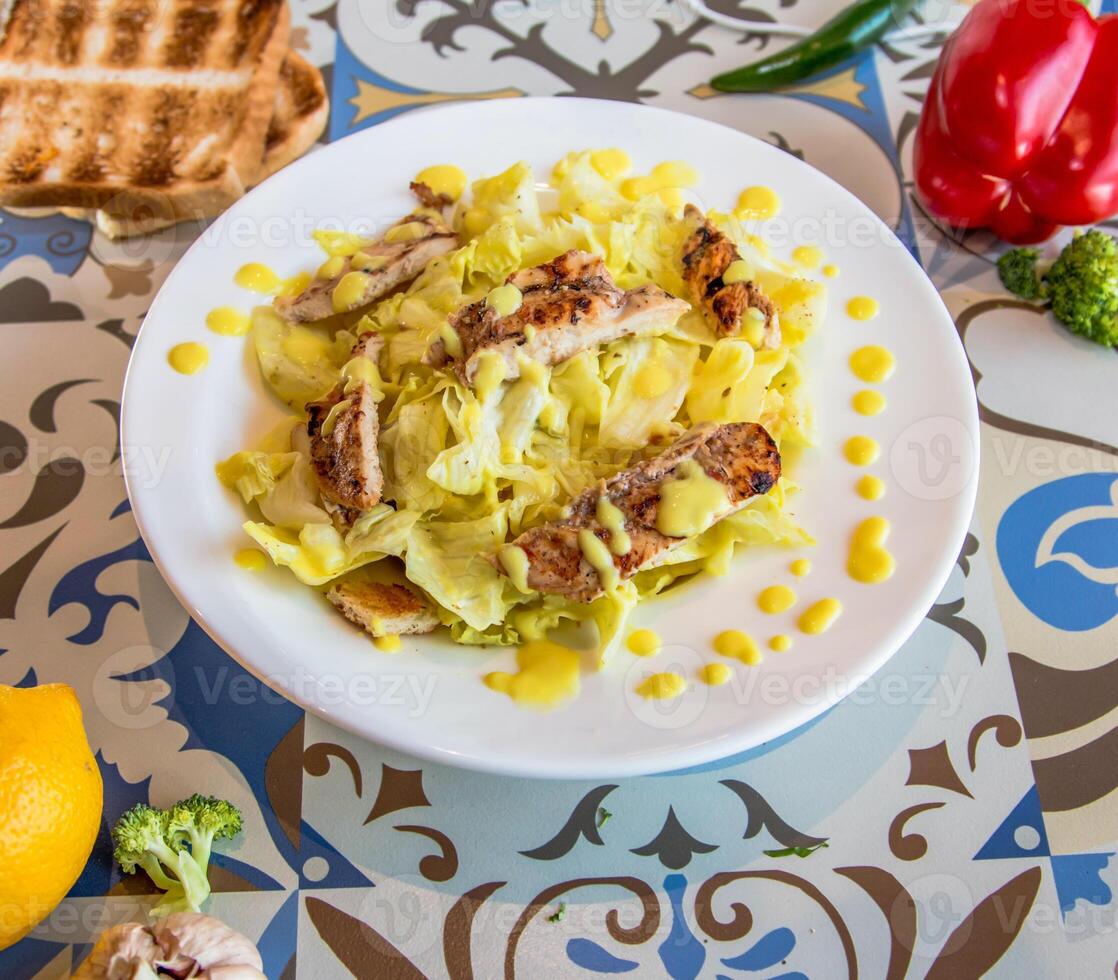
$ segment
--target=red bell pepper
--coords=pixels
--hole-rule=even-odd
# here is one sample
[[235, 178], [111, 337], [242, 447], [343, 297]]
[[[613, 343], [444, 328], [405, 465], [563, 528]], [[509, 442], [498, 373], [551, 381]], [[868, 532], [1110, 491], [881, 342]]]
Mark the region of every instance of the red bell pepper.
[[946, 44], [931, 83], [915, 141], [915, 177], [920, 200], [933, 217], [958, 228], [990, 228], [1001, 238], [1016, 244], [1043, 242], [1064, 225], [1089, 225], [1118, 213], [1118, 14], [1096, 19], [1078, 0], [981, 0]]

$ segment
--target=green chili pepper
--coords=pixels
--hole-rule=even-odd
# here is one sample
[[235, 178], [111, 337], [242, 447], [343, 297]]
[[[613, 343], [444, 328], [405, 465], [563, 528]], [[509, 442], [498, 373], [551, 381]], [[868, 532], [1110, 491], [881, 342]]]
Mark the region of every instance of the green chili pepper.
[[798, 83], [845, 61], [860, 51], [880, 40], [889, 30], [901, 22], [919, 4], [921, 0], [861, 0], [841, 12], [812, 35], [763, 60], [715, 77], [710, 84], [717, 90], [728, 92], [767, 92]]

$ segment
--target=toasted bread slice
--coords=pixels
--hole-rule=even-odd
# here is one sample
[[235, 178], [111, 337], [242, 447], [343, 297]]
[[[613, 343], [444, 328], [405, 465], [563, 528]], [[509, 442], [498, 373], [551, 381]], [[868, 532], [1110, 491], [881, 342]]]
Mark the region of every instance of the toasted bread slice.
[[[279, 84], [276, 90], [275, 105], [266, 140], [263, 165], [259, 180], [265, 179], [305, 153], [321, 136], [329, 117], [329, 102], [321, 72], [293, 50], [288, 50], [280, 71]], [[151, 233], [182, 220], [172, 215], [158, 215], [146, 210], [131, 216], [112, 213], [104, 209], [61, 208], [62, 212], [71, 217], [92, 221], [105, 236], [115, 239]]]
[[349, 620], [375, 637], [429, 633], [438, 627], [440, 621], [432, 605], [403, 585], [366, 582], [344, 582], [331, 586], [326, 598]]
[[287, 46], [290, 16], [285, 0], [107, 0], [97, 3], [63, 0], [15, 0], [0, 45], [0, 205], [106, 208], [115, 214], [131, 215], [139, 209], [174, 220], [219, 212], [259, 178], [281, 65]]

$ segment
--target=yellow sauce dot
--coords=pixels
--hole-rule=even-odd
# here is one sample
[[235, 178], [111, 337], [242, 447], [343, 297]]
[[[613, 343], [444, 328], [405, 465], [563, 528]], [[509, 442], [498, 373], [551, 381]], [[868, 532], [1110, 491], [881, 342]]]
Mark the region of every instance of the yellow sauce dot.
[[791, 573], [799, 578], [807, 575], [811, 572], [812, 565], [811, 560], [804, 558], [795, 560], [791, 563], [790, 568]]
[[658, 398], [667, 392], [671, 386], [673, 379], [671, 371], [663, 364], [657, 361], [649, 361], [639, 368], [634, 378], [634, 388], [637, 395], [643, 398], [650, 399]]
[[686, 680], [680, 675], [673, 672], [664, 672], [651, 675], [636, 688], [636, 693], [647, 699], [654, 700], [667, 700], [678, 696], [686, 690]]
[[310, 273], [302, 272], [281, 281], [277, 291], [280, 296], [287, 297], [296, 296], [302, 293], [310, 283], [312, 278]]
[[720, 633], [714, 638], [712, 645], [715, 651], [721, 655], [738, 660], [747, 665], [755, 665], [761, 662], [762, 658], [760, 651], [755, 641], [747, 634], [738, 630], [727, 630]]
[[370, 277], [365, 273], [357, 271], [350, 271], [344, 275], [334, 288], [332, 295], [332, 306], [335, 313], [343, 313], [360, 306], [364, 301], [370, 282]]
[[781, 633], [770, 638], [768, 642], [769, 648], [776, 652], [786, 652], [792, 647], [792, 638]]
[[895, 566], [894, 558], [884, 546], [890, 532], [890, 524], [885, 518], [876, 516], [865, 520], [857, 527], [851, 539], [847, 565], [848, 574], [857, 581], [867, 584], [879, 583], [888, 579], [893, 574]]
[[874, 416], [881, 413], [886, 406], [886, 399], [879, 391], [869, 389], [857, 392], [852, 398], [851, 404], [855, 411], [864, 416]]
[[241, 568], [251, 571], [259, 571], [264, 569], [267, 565], [266, 557], [264, 553], [254, 548], [247, 548], [238, 551], [234, 556], [234, 562]]
[[856, 486], [857, 493], [864, 499], [871, 501], [875, 501], [881, 498], [885, 492], [885, 484], [879, 477], [869, 474], [865, 474], [858, 482]]
[[416, 241], [425, 237], [430, 233], [429, 225], [421, 221], [408, 221], [401, 224], [397, 224], [388, 229], [383, 238], [384, 242], [394, 244]]
[[614, 181], [628, 174], [632, 168], [632, 160], [624, 150], [614, 148], [591, 151], [590, 160], [591, 164], [598, 173], [607, 180]]
[[734, 212], [735, 216], [741, 220], [768, 220], [777, 216], [780, 212], [782, 205], [779, 195], [770, 188], [762, 186], [751, 186], [742, 191], [738, 199]]
[[380, 650], [384, 652], [397, 652], [401, 647], [401, 641], [399, 636], [394, 634], [390, 634], [373, 638], [374, 645]]
[[430, 166], [420, 171], [415, 178], [416, 182], [425, 184], [436, 194], [443, 194], [456, 201], [464, 192], [467, 182], [467, 176], [463, 170], [453, 165], [442, 164]]
[[823, 260], [823, 252], [819, 247], [810, 245], [796, 247], [792, 254], [793, 261], [804, 268], [815, 269], [819, 267]]
[[486, 298], [486, 305], [493, 310], [499, 318], [507, 317], [516, 312], [523, 303], [523, 295], [519, 288], [512, 284], [506, 284], [490, 290]]
[[699, 676], [702, 682], [710, 686], [721, 686], [728, 682], [732, 676], [732, 671], [730, 667], [723, 663], [711, 663], [703, 667], [699, 672]]
[[639, 629], [632, 632], [627, 639], [626, 645], [630, 652], [638, 656], [646, 657], [654, 654], [661, 648], [661, 639], [655, 631], [648, 629]]
[[168, 360], [172, 368], [181, 374], [192, 375], [205, 367], [209, 358], [209, 353], [206, 347], [200, 343], [186, 342], [174, 346], [168, 354]]
[[832, 598], [825, 598], [813, 604], [800, 615], [798, 622], [798, 626], [801, 631], [807, 634], [814, 635], [825, 632], [834, 622], [842, 612], [842, 605], [839, 600]]
[[839, 276], [840, 270], [838, 266], [833, 264], [828, 264], [823, 267], [823, 273], [826, 278], [835, 278]]
[[860, 348], [851, 355], [849, 363], [852, 371], [857, 378], [868, 383], [880, 383], [886, 381], [892, 374], [895, 367], [895, 360], [892, 354], [886, 349], [880, 346], [873, 345]]
[[484, 682], [490, 689], [507, 695], [520, 705], [538, 708], [550, 708], [576, 695], [579, 689], [579, 656], [578, 652], [547, 640], [531, 641], [518, 649], [516, 656], [518, 669], [517, 673], [495, 672], [485, 675]]
[[847, 305], [847, 313], [853, 319], [860, 321], [867, 321], [876, 317], [880, 311], [880, 306], [878, 302], [870, 297], [860, 296], [850, 300]]
[[661, 485], [661, 497], [656, 519], [657, 531], [669, 537], [688, 538], [705, 531], [727, 510], [729, 505], [725, 485], [707, 474], [700, 464], [692, 459], [684, 461], [677, 467], [673, 476]]
[[[656, 165], [648, 176], [628, 178], [620, 184], [621, 194], [629, 200], [638, 200], [647, 195], [657, 193], [668, 206], [677, 206], [682, 203], [682, 196], [678, 195], [678, 188], [690, 187], [698, 183], [699, 175], [690, 165], [680, 161], [668, 161]], [[666, 197], [661, 192], [674, 189], [677, 193]]]
[[730, 263], [722, 275], [723, 282], [728, 285], [741, 282], [747, 282], [752, 280], [754, 276], [754, 270], [751, 264], [742, 259], [738, 259]]
[[341, 275], [347, 269], [347, 261], [345, 257], [338, 255], [329, 258], [319, 266], [315, 273], [317, 279], [328, 280], [333, 279]]
[[281, 280], [275, 272], [268, 267], [260, 263], [249, 263], [239, 268], [233, 279], [238, 286], [256, 292], [266, 294], [275, 292], [281, 284]]
[[793, 606], [797, 600], [795, 592], [787, 586], [781, 585], [774, 585], [763, 590], [759, 595], [757, 601], [759, 608], [767, 614], [774, 615], [785, 611]]
[[852, 437], [845, 442], [843, 449], [843, 454], [847, 461], [854, 465], [861, 466], [869, 465], [876, 461], [880, 454], [880, 446], [872, 437], [858, 435]]
[[217, 334], [227, 336], [242, 336], [247, 333], [251, 325], [251, 321], [248, 315], [232, 307], [225, 306], [213, 309], [206, 316], [206, 325], [208, 329]]

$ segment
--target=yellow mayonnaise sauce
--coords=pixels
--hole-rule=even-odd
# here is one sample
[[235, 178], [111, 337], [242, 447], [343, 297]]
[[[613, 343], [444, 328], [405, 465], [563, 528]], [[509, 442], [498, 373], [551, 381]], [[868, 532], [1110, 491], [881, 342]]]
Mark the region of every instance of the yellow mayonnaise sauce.
[[607, 496], [601, 495], [598, 500], [596, 506], [596, 517], [598, 521], [610, 534], [609, 548], [612, 553], [619, 556], [627, 554], [632, 548], [631, 538], [625, 528], [625, 517], [621, 510], [612, 503]]
[[243, 336], [249, 331], [251, 324], [250, 316], [233, 307], [223, 306], [211, 310], [206, 317], [206, 325], [209, 330], [217, 334], [225, 336]]
[[857, 493], [864, 499], [871, 501], [875, 501], [881, 498], [885, 492], [885, 484], [879, 477], [869, 474], [865, 474], [858, 482], [856, 486]]
[[677, 468], [675, 476], [662, 485], [660, 502], [657, 515], [657, 530], [668, 537], [690, 537], [700, 533], [712, 525], [717, 517], [729, 508], [729, 501], [723, 484], [709, 476], [694, 459], [684, 460]]
[[889, 521], [883, 517], [873, 516], [860, 523], [851, 538], [847, 564], [848, 574], [857, 581], [867, 584], [879, 583], [888, 579], [894, 572], [895, 562], [891, 553], [886, 549], [885, 544], [891, 529]]
[[255, 292], [267, 294], [275, 292], [280, 286], [282, 281], [278, 275], [267, 266], [260, 263], [248, 263], [240, 268], [234, 276], [234, 280], [237, 285]]
[[822, 251], [818, 246], [810, 245], [804, 245], [794, 249], [792, 253], [792, 259], [796, 264], [808, 269], [815, 269], [819, 267], [823, 261], [824, 256]]
[[757, 601], [758, 607], [767, 614], [772, 615], [781, 613], [792, 607], [797, 601], [796, 593], [786, 585], [773, 585], [763, 590], [759, 595]]
[[869, 383], [880, 383], [886, 381], [892, 374], [895, 367], [895, 360], [890, 351], [883, 347], [875, 345], [861, 347], [851, 355], [849, 363], [852, 371], [860, 380]]
[[727, 664], [717, 662], [706, 665], [700, 669], [699, 674], [700, 680], [704, 683], [710, 686], [720, 686], [725, 684], [732, 678], [732, 670]]
[[650, 629], [639, 629], [632, 632], [626, 640], [626, 646], [629, 651], [638, 656], [647, 657], [658, 652], [662, 644], [660, 636], [654, 631]]
[[368, 274], [358, 271], [350, 271], [345, 274], [334, 288], [332, 295], [332, 305], [335, 313], [342, 313], [353, 309], [361, 304], [365, 297], [371, 281]]
[[620, 188], [622, 195], [630, 200], [638, 200], [642, 197], [654, 193], [659, 193], [664, 203], [670, 206], [677, 206], [682, 203], [682, 195], [662, 193], [692, 186], [698, 183], [699, 177], [698, 172], [690, 165], [681, 161], [667, 161], [656, 165], [647, 176], [628, 178], [621, 183]]
[[321, 434], [325, 437], [329, 437], [333, 432], [336, 426], [338, 417], [344, 412], [351, 407], [353, 403], [351, 399], [342, 399], [331, 407], [321, 427]]
[[880, 313], [880, 304], [871, 297], [859, 296], [851, 299], [848, 303], [846, 309], [848, 314], [852, 319], [860, 321], [867, 321], [875, 318]]
[[840, 268], [836, 265], [832, 264], [828, 264], [823, 267], [823, 273], [826, 278], [834, 278], [838, 277], [840, 273]]
[[855, 411], [864, 416], [872, 416], [882, 413], [887, 403], [884, 395], [875, 390], [866, 389], [856, 393], [852, 398], [851, 404]]
[[267, 556], [262, 552], [253, 548], [245, 548], [236, 552], [234, 556], [234, 562], [240, 567], [246, 570], [253, 571], [260, 571], [267, 567]]
[[528, 594], [533, 591], [528, 584], [527, 577], [530, 565], [526, 552], [518, 546], [509, 544], [503, 546], [498, 553], [498, 559], [508, 578], [521, 593]]
[[369, 273], [379, 271], [385, 268], [388, 264], [388, 258], [383, 255], [373, 255], [363, 251], [359, 251], [353, 255], [349, 262], [350, 269], [357, 271]]
[[734, 215], [740, 220], [768, 220], [777, 216], [780, 212], [782, 205], [780, 197], [773, 189], [763, 186], [751, 186], [741, 192], [734, 210]]
[[740, 630], [727, 630], [720, 633], [714, 638], [712, 645], [715, 651], [721, 655], [738, 660], [747, 665], [755, 665], [761, 663], [762, 657], [759, 647], [752, 637]]
[[384, 242], [391, 244], [411, 242], [424, 238], [431, 232], [428, 225], [421, 221], [410, 221], [395, 225], [388, 229], [383, 238]]
[[397, 652], [401, 647], [401, 641], [399, 636], [394, 634], [388, 634], [379, 637], [375, 637], [373, 641], [375, 646], [380, 650], [384, 652]]
[[518, 669], [516, 673], [494, 672], [485, 675], [484, 682], [490, 689], [507, 695], [519, 705], [537, 708], [550, 708], [576, 695], [579, 690], [579, 668], [580, 658], [578, 652], [547, 640], [535, 640], [519, 648], [516, 655]]
[[854, 465], [861, 466], [867, 466], [876, 461], [880, 454], [880, 446], [873, 438], [857, 434], [846, 441], [843, 447], [843, 454], [847, 461]]
[[652, 700], [667, 700], [678, 696], [686, 690], [686, 680], [676, 672], [664, 672], [651, 675], [636, 688], [636, 692], [642, 697]]
[[813, 635], [825, 632], [834, 622], [842, 612], [842, 605], [839, 600], [832, 598], [825, 598], [813, 604], [802, 613], [798, 621], [798, 627], [804, 633]]
[[722, 276], [723, 282], [728, 285], [740, 282], [747, 282], [753, 280], [755, 271], [750, 263], [742, 259], [737, 259], [727, 267]]
[[209, 356], [208, 349], [202, 344], [194, 342], [185, 342], [174, 346], [168, 353], [168, 361], [173, 369], [182, 374], [191, 375], [203, 369], [208, 362]]
[[801, 558], [793, 561], [790, 566], [790, 570], [792, 574], [798, 577], [803, 577], [809, 574], [813, 565], [810, 560], [805, 558]]
[[347, 269], [347, 261], [345, 257], [338, 255], [330, 257], [320, 265], [315, 274], [317, 279], [328, 280], [333, 279], [341, 275]]
[[787, 652], [792, 646], [792, 638], [784, 634], [778, 634], [770, 638], [768, 642], [769, 648], [776, 652]]
[[499, 318], [504, 318], [516, 312], [523, 303], [523, 295], [519, 288], [512, 284], [506, 284], [490, 290], [486, 298], [486, 305], [493, 310]]
[[445, 164], [430, 166], [420, 171], [414, 178], [415, 182], [426, 184], [436, 195], [443, 194], [454, 200], [459, 200], [466, 187], [468, 179], [466, 173], [457, 166]]
[[608, 592], [614, 591], [619, 583], [620, 579], [619, 573], [614, 563], [610, 548], [597, 537], [591, 529], [583, 528], [578, 531], [578, 542], [583, 557], [597, 572], [603, 588]]
[[598, 173], [607, 180], [614, 181], [628, 174], [632, 169], [632, 160], [624, 150], [614, 148], [591, 151], [590, 158], [591, 164]]

